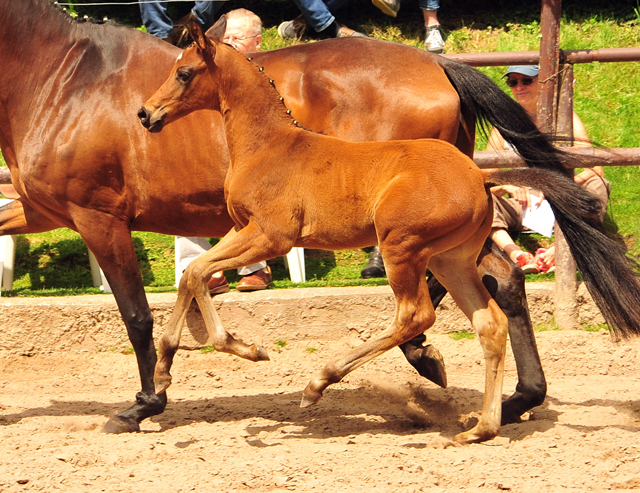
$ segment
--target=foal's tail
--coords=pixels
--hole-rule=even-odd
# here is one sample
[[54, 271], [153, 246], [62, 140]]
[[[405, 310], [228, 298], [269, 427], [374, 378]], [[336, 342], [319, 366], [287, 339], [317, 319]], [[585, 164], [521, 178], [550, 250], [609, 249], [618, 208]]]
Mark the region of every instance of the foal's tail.
[[597, 198], [563, 173], [549, 170], [521, 168], [496, 172], [488, 176], [487, 182], [495, 184], [510, 184], [529, 187], [542, 191], [549, 202], [587, 287], [609, 326], [620, 336], [640, 335], [640, 281], [638, 275], [638, 264], [626, 254], [626, 248], [621, 238], [606, 232], [600, 219], [601, 204]]
[[498, 87], [491, 79], [472, 67], [439, 56], [438, 62], [459, 95], [463, 107], [471, 111], [480, 124], [482, 129], [487, 133], [490, 125], [496, 128], [504, 138], [520, 155], [529, 167], [552, 169], [564, 173], [568, 172], [563, 164], [575, 159], [552, 145], [552, 138], [540, 132], [521, 105], [514, 100]]

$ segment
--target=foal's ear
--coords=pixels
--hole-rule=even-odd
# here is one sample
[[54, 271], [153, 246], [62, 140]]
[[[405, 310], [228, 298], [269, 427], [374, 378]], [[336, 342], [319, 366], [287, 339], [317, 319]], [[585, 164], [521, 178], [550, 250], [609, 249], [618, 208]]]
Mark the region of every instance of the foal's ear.
[[197, 21], [191, 18], [187, 24], [188, 30], [191, 36], [194, 40], [198, 48], [203, 52], [209, 52], [212, 56], [215, 52], [215, 48], [212, 42], [206, 37]]
[[218, 42], [222, 42], [226, 29], [227, 19], [225, 14], [220, 17], [212, 27], [207, 30], [205, 34], [209, 38], [214, 40]]

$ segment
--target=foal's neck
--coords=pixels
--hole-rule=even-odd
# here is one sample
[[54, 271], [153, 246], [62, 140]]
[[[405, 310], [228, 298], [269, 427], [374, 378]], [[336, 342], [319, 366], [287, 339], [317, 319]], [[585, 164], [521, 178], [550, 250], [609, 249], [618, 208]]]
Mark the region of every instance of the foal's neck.
[[243, 156], [247, 154], [253, 155], [261, 150], [268, 153], [272, 143], [279, 142], [298, 132], [306, 132], [300, 128], [286, 107], [284, 100], [277, 91], [274, 84], [258, 65], [225, 45], [220, 47], [216, 56], [216, 63], [221, 71], [219, 81], [219, 97], [220, 111], [223, 117], [232, 164], [239, 164]]

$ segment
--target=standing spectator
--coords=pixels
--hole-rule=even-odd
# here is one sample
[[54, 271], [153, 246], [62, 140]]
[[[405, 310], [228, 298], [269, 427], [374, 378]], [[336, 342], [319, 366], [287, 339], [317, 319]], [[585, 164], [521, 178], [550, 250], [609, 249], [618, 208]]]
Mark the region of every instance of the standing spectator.
[[285, 39], [299, 39], [307, 35], [311, 37], [322, 38], [365, 37], [367, 36], [340, 24], [336, 20], [333, 13], [343, 5], [344, 0], [294, 0], [302, 15], [292, 20], [281, 23], [278, 27], [278, 32], [281, 37]]
[[[438, 10], [440, 6], [440, 0], [419, 0], [419, 6], [423, 13], [425, 29], [425, 49], [432, 53], [441, 54], [444, 50], [444, 43], [437, 15]], [[372, 0], [373, 5], [380, 9], [384, 13], [392, 17], [396, 17], [400, 7], [400, 0]]]
[[167, 14], [167, 2], [160, 2], [140, 3], [140, 10], [142, 19], [148, 33], [179, 47], [183, 48], [187, 46], [192, 42], [186, 26], [191, 19], [196, 20], [204, 30], [208, 29], [212, 24], [215, 13], [222, 5], [223, 1], [195, 1], [195, 6], [190, 12], [174, 24]]

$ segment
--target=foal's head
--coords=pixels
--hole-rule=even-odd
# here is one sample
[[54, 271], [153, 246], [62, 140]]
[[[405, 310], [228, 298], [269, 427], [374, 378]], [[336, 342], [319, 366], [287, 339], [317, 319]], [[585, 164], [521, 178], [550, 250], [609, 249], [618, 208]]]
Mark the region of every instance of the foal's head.
[[[197, 23], [192, 20], [188, 26], [190, 32], [195, 42], [179, 55], [168, 79], [144, 105], [137, 113], [143, 126], [152, 132], [160, 132], [164, 126], [196, 110], [208, 108], [219, 109], [218, 95], [216, 90], [215, 69], [214, 60], [216, 52], [216, 43], [207, 37]], [[226, 26], [226, 20], [223, 16], [209, 32], [214, 39], [221, 40], [224, 34]]]

